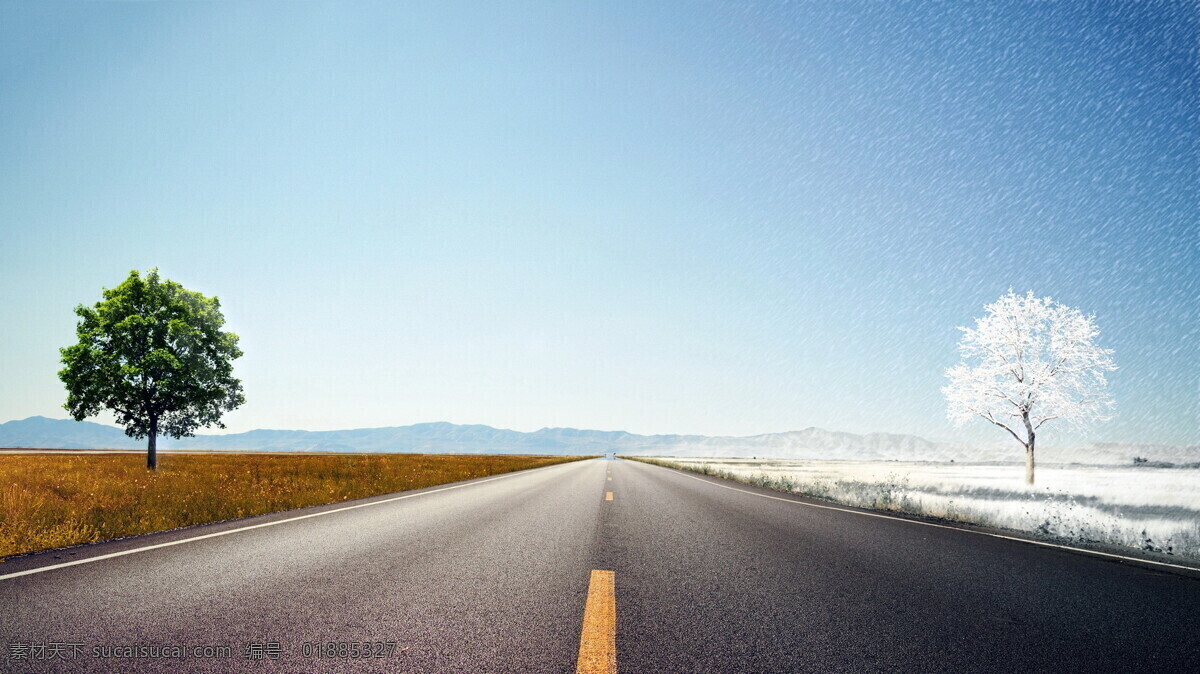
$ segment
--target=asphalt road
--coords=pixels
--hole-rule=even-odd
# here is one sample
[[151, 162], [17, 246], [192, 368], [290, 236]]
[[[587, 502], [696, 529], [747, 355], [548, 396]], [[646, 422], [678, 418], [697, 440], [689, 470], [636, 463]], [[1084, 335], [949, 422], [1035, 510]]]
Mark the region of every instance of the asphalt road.
[[[616, 660], [620, 672], [821, 672], [1200, 671], [1200, 573], [1170, 570], [909, 522], [820, 508], [764, 490], [627, 461], [591, 460], [385, 497], [307, 509], [19, 558], [0, 565], [0, 671], [441, 672], [573, 672], [576, 667], [593, 569], [613, 572]], [[132, 658], [120, 648], [183, 647], [187, 658]], [[310, 646], [329, 642], [368, 642], [372, 658], [352, 658], [353, 650]], [[588, 624], [612, 619], [601, 610]]]

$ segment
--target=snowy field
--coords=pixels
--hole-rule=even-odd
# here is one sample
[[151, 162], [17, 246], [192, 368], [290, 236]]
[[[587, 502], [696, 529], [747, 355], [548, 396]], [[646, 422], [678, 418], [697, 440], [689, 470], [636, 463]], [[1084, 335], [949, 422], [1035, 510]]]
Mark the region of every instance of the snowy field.
[[654, 462], [852, 505], [907, 512], [1021, 531], [1065, 541], [1108, 543], [1200, 559], [1200, 468], [1171, 468], [1068, 465], [1038, 465], [1035, 486], [1024, 485], [1024, 464], [981, 464], [898, 462], [804, 461], [725, 459], [653, 459]]

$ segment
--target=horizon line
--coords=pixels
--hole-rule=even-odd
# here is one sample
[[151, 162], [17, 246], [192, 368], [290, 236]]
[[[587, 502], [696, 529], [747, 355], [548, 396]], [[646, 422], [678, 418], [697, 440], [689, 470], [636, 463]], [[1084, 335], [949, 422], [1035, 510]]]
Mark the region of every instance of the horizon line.
[[[1002, 441], [976, 442], [961, 440], [930, 439], [922, 435], [890, 431], [875, 431], [863, 433], [830, 429], [814, 426], [798, 429], [742, 435], [708, 435], [697, 433], [637, 433], [629, 431], [571, 427], [542, 427], [535, 431], [523, 431], [477, 423], [464, 424], [441, 420], [401, 425], [360, 427], [319, 430], [288, 428], [256, 428], [244, 431], [195, 434], [178, 438], [159, 436], [165, 440], [183, 440], [189, 438], [226, 437], [258, 432], [325, 433], [398, 429], [440, 425], [463, 427], [478, 427], [526, 435], [549, 431], [574, 431], [604, 433], [617, 433], [648, 438], [661, 437], [690, 437], [710, 439], [747, 439], [767, 436], [800, 433], [813, 430], [860, 437], [881, 436], [896, 436], [913, 438], [937, 445], [966, 447], [978, 449], [997, 449], [1008, 445]], [[1068, 444], [1046, 443], [1042, 445], [1059, 449], [1071, 447], [1089, 447], [1105, 445], [1158, 446], [1184, 448], [1200, 448], [1200, 441], [1179, 443], [1122, 441], [1118, 440], [1096, 440], [1078, 444]], [[55, 418], [42, 415], [32, 415], [21, 419], [11, 419], [0, 424], [39, 419], [54, 421], [73, 421], [77, 423], [89, 423], [123, 432], [120, 426], [89, 420], [77, 421], [71, 418]]]

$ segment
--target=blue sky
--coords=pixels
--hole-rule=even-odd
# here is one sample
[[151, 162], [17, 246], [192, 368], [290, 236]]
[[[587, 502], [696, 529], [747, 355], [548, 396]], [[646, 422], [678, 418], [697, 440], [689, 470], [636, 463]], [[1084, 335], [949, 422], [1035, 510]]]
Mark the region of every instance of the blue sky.
[[[957, 362], [957, 332], [1012, 286], [1093, 312], [1120, 369], [1110, 377], [1119, 417], [1086, 436], [1091, 440], [1200, 443], [1200, 162], [1199, 11], [1195, 4], [939, 3], [254, 3], [164, 2], [0, 3], [0, 419], [64, 415], [57, 348], [73, 342], [74, 305], [94, 302], [133, 269], [150, 269], [222, 300], [229, 327], [242, 337], [246, 406], [226, 417], [230, 430], [380, 426], [440, 420], [531, 430], [546, 426], [741, 435], [817, 426], [855, 432], [884, 431], [1003, 442], [984, 422], [956, 430], [945, 418], [943, 369]], [[1041, 440], [1066, 442], [1075, 436], [1048, 426]]]

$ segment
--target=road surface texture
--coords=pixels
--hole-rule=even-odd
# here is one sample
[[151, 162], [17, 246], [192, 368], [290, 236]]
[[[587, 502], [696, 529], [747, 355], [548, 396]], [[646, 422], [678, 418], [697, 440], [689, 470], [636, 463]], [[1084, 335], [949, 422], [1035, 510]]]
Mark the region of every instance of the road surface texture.
[[[427, 672], [570, 672], [577, 671], [668, 672], [837, 672], [1200, 671], [1200, 574], [812, 505], [813, 501], [635, 462], [596, 459], [405, 493], [240, 520], [12, 559], [0, 565], [0, 671]], [[151, 658], [152, 649], [182, 649], [187, 658]]]

